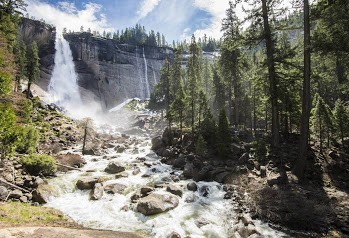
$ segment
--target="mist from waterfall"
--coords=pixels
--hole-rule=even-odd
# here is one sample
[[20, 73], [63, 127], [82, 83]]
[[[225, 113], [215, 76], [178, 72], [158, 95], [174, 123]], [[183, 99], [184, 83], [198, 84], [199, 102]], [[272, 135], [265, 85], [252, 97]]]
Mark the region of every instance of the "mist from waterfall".
[[79, 89], [78, 82], [78, 78], [75, 69], [72, 54], [69, 44], [62, 35], [57, 32], [55, 43], [55, 49], [56, 51], [54, 61], [55, 63], [51, 79], [49, 85], [48, 89], [49, 97], [49, 101], [67, 110], [69, 114], [75, 114], [73, 113], [77, 108], [81, 108], [82, 104]]
[[150, 98], [150, 90], [148, 78], [147, 60], [146, 59], [144, 49], [144, 45], [143, 48], [143, 52], [144, 68], [145, 82], [146, 86], [145, 84], [146, 93], [145, 98]]

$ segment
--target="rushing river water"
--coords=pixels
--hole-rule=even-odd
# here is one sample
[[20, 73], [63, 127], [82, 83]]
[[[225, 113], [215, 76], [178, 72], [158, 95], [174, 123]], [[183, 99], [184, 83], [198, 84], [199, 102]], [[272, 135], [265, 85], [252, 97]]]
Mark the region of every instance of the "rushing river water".
[[[134, 136], [129, 139], [129, 148], [122, 153], [116, 153], [113, 148], [107, 149], [105, 156], [84, 156], [86, 163], [82, 171], [71, 171], [60, 175], [48, 182], [60, 193], [58, 197], [53, 197], [47, 206], [55, 208], [70, 216], [73, 220], [86, 227], [119, 231], [129, 231], [141, 233], [151, 237], [168, 237], [173, 231], [184, 237], [239, 237], [235, 231], [236, 222], [234, 218], [233, 201], [229, 199], [223, 199], [225, 193], [222, 185], [215, 182], [197, 182], [198, 188], [196, 192], [188, 191], [186, 184], [192, 180], [176, 180], [182, 172], [174, 170], [171, 166], [161, 163], [159, 158], [150, 149], [151, 145], [150, 138], [146, 135], [141, 136]], [[131, 196], [144, 185], [156, 187], [155, 192], [160, 193], [165, 193], [166, 187], [156, 185], [172, 184], [183, 189], [183, 195], [179, 200], [179, 205], [174, 209], [158, 215], [150, 216], [145, 216], [135, 210], [135, 204], [131, 204]], [[83, 177], [106, 177], [111, 178], [102, 185], [117, 183], [128, 186], [122, 194], [104, 194], [100, 200], [94, 201], [89, 200], [89, 191], [78, 190], [75, 186], [76, 181]], [[115, 179], [115, 175], [110, 175], [103, 171], [112, 160], [125, 166], [128, 176]], [[273, 230], [263, 223], [255, 221], [255, 229], [263, 236], [254, 237], [283, 237], [283, 234]], [[199, 190], [205, 185], [208, 189], [208, 195], [204, 196]], [[140, 173], [133, 175], [134, 168], [140, 168]], [[70, 152], [78, 153], [82, 149], [76, 148]], [[193, 201], [188, 203], [188, 198]]]

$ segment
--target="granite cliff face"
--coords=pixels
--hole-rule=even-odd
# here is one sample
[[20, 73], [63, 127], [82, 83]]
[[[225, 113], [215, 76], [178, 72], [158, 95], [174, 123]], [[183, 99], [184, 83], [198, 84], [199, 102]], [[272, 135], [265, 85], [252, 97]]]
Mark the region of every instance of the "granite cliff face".
[[28, 45], [35, 41], [38, 45], [40, 61], [40, 79], [38, 83], [40, 87], [41, 87], [45, 90], [47, 90], [48, 83], [51, 77], [54, 65], [55, 45], [55, 28], [47, 24], [45, 24], [39, 21], [23, 18], [19, 28], [20, 34], [20, 39]]
[[160, 70], [166, 58], [173, 59], [173, 54], [172, 49], [147, 46], [140, 46], [124, 44], [115, 44], [112, 40], [93, 36], [88, 33], [77, 33], [73, 34], [66, 34], [65, 37], [69, 43], [72, 51], [76, 71], [79, 78], [79, 86], [92, 92], [96, 98], [100, 100], [104, 108], [109, 109], [124, 101], [129, 98], [137, 97], [143, 99], [149, 98], [152, 90], [160, 78]]
[[[69, 43], [72, 53], [76, 72], [78, 76], [79, 91], [83, 100], [93, 100], [99, 102], [104, 109], [109, 109], [126, 100], [127, 99], [137, 97], [143, 99], [149, 98], [152, 90], [160, 78], [160, 71], [165, 59], [173, 60], [173, 49], [148, 46], [140, 46], [125, 44], [117, 44], [111, 40], [99, 37], [94, 37], [91, 33], [74, 33], [63, 35]], [[51, 26], [38, 21], [27, 19], [23, 19], [20, 29], [22, 39], [28, 44], [35, 40], [39, 46], [40, 66], [40, 79], [38, 83], [41, 88], [47, 91], [49, 81], [52, 75], [52, 71], [54, 66], [55, 44], [55, 28]]]

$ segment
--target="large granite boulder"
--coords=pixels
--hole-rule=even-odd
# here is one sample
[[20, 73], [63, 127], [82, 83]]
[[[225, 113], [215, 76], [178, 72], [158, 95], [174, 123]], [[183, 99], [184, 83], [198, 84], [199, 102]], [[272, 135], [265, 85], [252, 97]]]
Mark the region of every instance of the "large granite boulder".
[[178, 206], [179, 201], [177, 196], [174, 195], [169, 193], [163, 194], [152, 193], [152, 194], [140, 199], [138, 202], [137, 207], [137, 211], [147, 216], [162, 213], [167, 211], [173, 209]]
[[57, 194], [57, 193], [52, 186], [51, 186], [47, 184], [41, 184], [33, 191], [32, 196], [32, 200], [41, 204], [47, 203], [49, 201], [50, 197], [58, 195]]
[[96, 183], [90, 193], [90, 199], [93, 200], [98, 200], [102, 198], [104, 192], [103, 191], [103, 185], [100, 183]]
[[105, 192], [109, 194], [122, 194], [127, 187], [128, 186], [126, 186], [122, 184], [114, 183], [115, 184], [110, 184], [105, 186], [104, 189]]
[[85, 178], [81, 178], [77, 181], [76, 185], [78, 189], [82, 190], [86, 190], [93, 189], [95, 184], [98, 183], [98, 178], [92, 177], [83, 177]]

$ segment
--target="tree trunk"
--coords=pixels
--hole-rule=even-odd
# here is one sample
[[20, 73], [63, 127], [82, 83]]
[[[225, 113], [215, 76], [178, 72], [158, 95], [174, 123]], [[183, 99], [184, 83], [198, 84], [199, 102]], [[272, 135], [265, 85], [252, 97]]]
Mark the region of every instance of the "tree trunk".
[[307, 156], [308, 145], [310, 133], [309, 135], [309, 125], [311, 105], [310, 79], [311, 75], [311, 53], [310, 30], [310, 19], [309, 0], [303, 0], [304, 6], [304, 74], [303, 83], [302, 106], [302, 113], [300, 125], [301, 126], [300, 131], [300, 153], [294, 171], [295, 175], [300, 179], [304, 179], [305, 164]]
[[263, 15], [264, 33], [266, 44], [267, 60], [270, 89], [270, 97], [272, 113], [272, 126], [271, 130], [272, 138], [272, 147], [279, 147], [280, 137], [279, 132], [279, 128], [278, 101], [278, 84], [275, 70], [274, 49], [274, 41], [273, 43], [269, 22], [268, 17], [268, 13], [267, 0], [262, 0], [262, 11]]
[[26, 95], [29, 100], [30, 97], [30, 93], [31, 83], [29, 80], [28, 83]]
[[87, 134], [87, 121], [84, 129], [84, 131], [83, 144], [82, 151], [82, 155], [86, 154], [85, 153], [86, 142]]
[[255, 88], [253, 88], [253, 126], [254, 136], [256, 136], [256, 125], [257, 121], [256, 110], [256, 101]]

